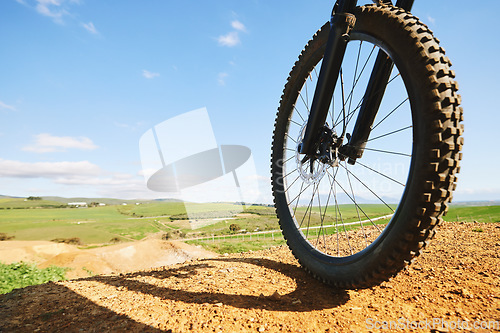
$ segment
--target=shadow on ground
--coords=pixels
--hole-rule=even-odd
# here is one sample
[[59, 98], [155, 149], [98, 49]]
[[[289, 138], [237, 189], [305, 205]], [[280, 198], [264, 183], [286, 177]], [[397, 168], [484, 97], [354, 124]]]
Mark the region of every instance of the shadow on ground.
[[96, 304], [85, 297], [81, 296], [64, 286], [51, 282], [43, 285], [34, 286], [15, 290], [8, 294], [0, 295], [0, 332], [114, 332], [124, 331], [145, 332], [162, 332], [160, 330], [136, 321], [125, 315], [118, 314], [111, 310]]
[[[113, 290], [131, 291], [136, 293], [155, 297], [167, 303], [176, 302], [214, 306], [218, 304], [245, 309], [265, 309], [269, 311], [296, 311], [303, 312], [337, 307], [345, 303], [349, 298], [346, 291], [333, 289], [315, 280], [297, 266], [268, 259], [256, 258], [217, 258], [196, 261], [161, 270], [138, 272], [113, 276], [98, 276], [71, 281], [65, 284], [90, 283], [96, 282], [114, 287]], [[47, 283], [47, 284], [15, 290], [8, 294], [0, 295], [0, 317], [4, 319], [0, 323], [0, 332], [51, 331], [82, 331], [89, 332], [115, 331], [160, 332], [160, 330], [137, 321], [126, 315], [117, 313], [86, 298], [59, 283]], [[297, 288], [289, 293], [276, 297], [236, 294], [228, 292], [224, 287], [223, 283], [219, 283], [218, 292], [200, 292], [184, 290], [189, 288], [174, 289], [138, 281], [142, 277], [151, 277], [160, 281], [172, 279], [182, 279], [187, 287], [200, 272], [216, 271], [221, 267], [215, 267], [221, 263], [229, 263], [234, 266], [257, 265], [259, 274], [254, 274], [255, 279], [259, 279], [266, 269], [281, 273], [288, 279], [295, 281]], [[117, 301], [123, 296], [117, 293]], [[141, 306], [139, 301], [134, 307]]]
[[[298, 266], [261, 258], [213, 258], [198, 261], [195, 263], [185, 264], [180, 267], [163, 269], [165, 270], [132, 273], [119, 276], [99, 276], [85, 279], [101, 282], [112, 286], [125, 288], [130, 291], [146, 294], [166, 300], [180, 301], [186, 303], [202, 304], [209, 303], [220, 303], [233, 307], [251, 309], [265, 309], [269, 311], [303, 311], [320, 310], [337, 307], [348, 301], [349, 297], [347, 291], [328, 286], [314, 279]], [[161, 287], [139, 281], [135, 278], [147, 276], [162, 280], [172, 278], [191, 279], [204, 270], [218, 270], [211, 264], [217, 262], [225, 262], [235, 264], [252, 264], [267, 269], [277, 271], [295, 281], [297, 287], [294, 291], [277, 297], [228, 293], [222, 284], [222, 291], [214, 292], [192, 291]]]

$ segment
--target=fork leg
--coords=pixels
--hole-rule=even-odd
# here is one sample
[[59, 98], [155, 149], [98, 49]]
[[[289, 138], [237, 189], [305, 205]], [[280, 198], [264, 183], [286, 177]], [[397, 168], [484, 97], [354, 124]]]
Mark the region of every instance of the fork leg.
[[314, 158], [316, 154], [318, 137], [321, 127], [324, 126], [333, 94], [340, 70], [349, 38], [349, 34], [355, 23], [355, 16], [352, 14], [357, 3], [357, 0], [338, 0], [332, 12], [331, 28], [326, 47], [324, 59], [321, 67], [317, 86], [315, 91], [311, 108], [303, 140], [300, 146], [300, 153]]
[[[347, 145], [341, 148], [341, 152], [348, 160], [348, 164], [355, 164], [357, 158], [361, 158], [362, 156], [376, 116], [378, 111], [389, 80], [394, 65], [389, 56], [382, 51], [379, 51], [370, 78], [356, 122], [351, 136]], [[397, 0], [396, 6], [408, 11], [411, 10], [414, 0]], [[386, 2], [391, 3], [391, 1]]]

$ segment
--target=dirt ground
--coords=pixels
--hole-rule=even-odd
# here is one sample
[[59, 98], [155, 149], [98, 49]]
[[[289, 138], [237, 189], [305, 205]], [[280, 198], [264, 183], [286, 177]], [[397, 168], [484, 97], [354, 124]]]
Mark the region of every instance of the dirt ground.
[[141, 241], [106, 246], [89, 249], [81, 249], [77, 246], [46, 241], [6, 241], [0, 242], [0, 261], [7, 264], [21, 261], [36, 263], [39, 268], [43, 268], [51, 266], [67, 267], [71, 269], [66, 273], [66, 277], [70, 279], [107, 274], [131, 272], [181, 263], [193, 259], [214, 257], [216, 254], [195, 246], [191, 246], [179, 241], [163, 241], [158, 237], [154, 236]]
[[129, 273], [102, 275], [24, 288], [0, 296], [0, 332], [246, 332], [341, 332], [396, 331], [435, 332], [462, 331], [485, 332], [500, 331], [500, 224], [458, 223], [445, 223], [438, 228], [436, 238], [414, 263], [390, 281], [369, 289], [355, 290], [339, 290], [325, 285], [313, 279], [298, 266], [296, 261], [286, 247], [273, 248], [268, 250], [193, 260], [160, 268]]

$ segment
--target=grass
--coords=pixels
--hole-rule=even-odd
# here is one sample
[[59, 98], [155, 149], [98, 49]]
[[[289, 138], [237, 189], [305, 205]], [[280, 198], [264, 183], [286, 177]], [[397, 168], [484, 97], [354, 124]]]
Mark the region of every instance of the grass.
[[[255, 251], [286, 244], [279, 230], [279, 225], [273, 207], [263, 206], [251, 206], [242, 211], [240, 205], [228, 203], [189, 204], [189, 217], [183, 202], [152, 202], [148, 203], [82, 208], [68, 208], [57, 201], [45, 200], [24, 201], [24, 199], [0, 198], [0, 234], [4, 234], [6, 240], [11, 236], [16, 240], [52, 240], [58, 238], [65, 239], [77, 237], [89, 248], [108, 245], [117, 241], [130, 241], [139, 240], [151, 234], [162, 233], [176, 236], [186, 235], [186, 243], [201, 246], [211, 251], [222, 254]], [[299, 223], [304, 216], [303, 226], [334, 225], [336, 221], [350, 222], [364, 220], [390, 214], [389, 208], [383, 205], [362, 205], [362, 211], [354, 205], [340, 205], [340, 212], [333, 207], [329, 207], [326, 212], [316, 207], [311, 211], [304, 207], [298, 207], [295, 212]], [[62, 280], [67, 269], [56, 267], [41, 269], [26, 263], [16, 263], [8, 265], [0, 263], [0, 293], [6, 293], [16, 288], [53, 281]], [[478, 206], [453, 205], [444, 219], [448, 221], [487, 222], [500, 222], [500, 206]], [[308, 232], [309, 237], [317, 237], [317, 233], [332, 234], [339, 231], [332, 227], [327, 229], [312, 229]], [[192, 218], [193, 214], [197, 214], [202, 223], [194, 229], [188, 217]], [[237, 235], [233, 234], [228, 227], [232, 224], [237, 224], [240, 229]], [[354, 224], [346, 226], [346, 231], [360, 227]], [[373, 221], [377, 224], [387, 223], [387, 219]], [[472, 232], [483, 232], [481, 228], [477, 226]], [[203, 239], [189, 240], [190, 237], [204, 237]], [[259, 232], [274, 231], [266, 233]]]
[[[210, 237], [214, 235], [230, 235], [229, 225], [237, 224], [242, 232], [253, 232], [279, 229], [274, 207], [262, 206], [249, 206], [239, 214], [234, 213], [241, 211], [242, 206], [230, 203], [189, 204], [189, 217], [196, 213], [200, 214], [200, 220], [190, 224], [184, 203], [175, 201], [142, 203], [138, 205], [133, 204], [83, 208], [55, 208], [60, 202], [48, 200], [26, 200], [19, 198], [0, 198], [0, 232], [17, 240], [51, 240], [59, 238], [65, 239], [77, 237], [86, 245], [107, 244], [117, 240], [128, 241], [140, 240], [149, 235], [157, 233], [184, 235], [191, 237]], [[325, 214], [316, 207], [311, 211], [304, 207], [297, 207], [296, 212], [297, 220], [304, 226], [332, 225], [341, 220], [345, 223], [377, 217], [391, 213], [390, 209], [383, 205], [367, 205], [361, 205], [362, 211], [353, 205], [340, 205], [340, 212], [333, 207], [329, 207]], [[500, 206], [489, 206], [479, 207], [452, 205], [445, 219], [449, 221], [457, 221], [500, 222]], [[386, 223], [381, 220], [374, 223]]]
[[51, 281], [57, 281], [64, 280], [67, 268], [56, 267], [54, 266], [42, 269], [37, 268], [36, 265], [21, 262], [19, 263], [6, 264], [0, 263], [0, 276], [2, 277], [0, 280], [0, 294], [4, 294], [18, 288], [23, 288], [27, 286], [41, 284]]
[[156, 222], [154, 218], [134, 219], [122, 214], [119, 209], [123, 206], [106, 206], [102, 207], [74, 208], [32, 209], [22, 209], [0, 210], [0, 231], [14, 237], [18, 240], [51, 240], [57, 238], [66, 238], [79, 237], [85, 244], [106, 243], [116, 237], [126, 240], [139, 240], [150, 234], [169, 230], [161, 224]]
[[477, 221], [475, 222], [489, 223], [496, 222], [500, 222], [500, 206], [474, 206], [458, 205], [459, 204], [450, 206], [447, 214], [444, 218], [444, 220], [449, 221], [472, 222]]
[[220, 254], [229, 253], [236, 253], [261, 250], [269, 248], [273, 246], [277, 246], [285, 244], [285, 241], [280, 232], [273, 232], [275, 233], [229, 236], [221, 238], [222, 237], [216, 237], [199, 240], [189, 240], [185, 242], [189, 244], [201, 246], [206, 249]]

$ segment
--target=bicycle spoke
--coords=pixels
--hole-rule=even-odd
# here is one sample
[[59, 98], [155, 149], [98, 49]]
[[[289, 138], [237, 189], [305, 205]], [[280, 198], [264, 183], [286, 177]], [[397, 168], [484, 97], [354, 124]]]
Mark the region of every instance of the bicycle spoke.
[[[293, 218], [295, 218], [296, 214], [296, 212], [300, 199], [298, 199], [295, 205], [293, 212]], [[300, 198], [300, 196], [303, 192], [303, 191], [307, 190], [307, 187], [303, 190], [304, 183], [302, 183], [301, 186], [301, 188], [298, 195], [297, 194], [297, 198]], [[289, 202], [289, 207], [290, 205], [295, 199]]]
[[352, 185], [347, 167], [347, 164], [345, 160], [344, 162], [344, 167], [346, 171], [346, 174], [351, 192], [352, 197], [355, 203], [356, 212], [358, 219], [360, 223], [361, 228], [363, 232], [363, 235], [365, 239], [365, 244], [367, 244], [366, 234], [365, 233], [364, 229], [363, 224], [361, 221], [361, 216], [360, 218], [358, 207], [356, 203], [356, 199]]
[[372, 138], [369, 139], [365, 142], [369, 142], [375, 140], [391, 135], [398, 133], [411, 128], [414, 127], [411, 125], [388, 133]]
[[[406, 112], [409, 99], [406, 95], [401, 97], [393, 107], [387, 108], [387, 104], [394, 102], [393, 96], [382, 104], [380, 112], [371, 128], [372, 136], [366, 141], [381, 147], [366, 147], [367, 153], [357, 160], [355, 165], [351, 166], [338, 150], [332, 151], [333, 161], [328, 163], [317, 158], [300, 160], [306, 155], [297, 156], [297, 145], [301, 140], [310, 111], [315, 87], [318, 83], [320, 61], [304, 78], [302, 88], [299, 92], [288, 121], [290, 131], [285, 133], [284, 160], [284, 189], [290, 213], [303, 238], [307, 240], [312, 247], [330, 256], [343, 257], [352, 255], [368, 247], [384, 230], [383, 222], [378, 221], [392, 215], [377, 215], [378, 211], [365, 206], [366, 201], [375, 198], [381, 206], [393, 215], [395, 209], [385, 197], [393, 198], [372, 184], [398, 184], [398, 188], [405, 189], [405, 184], [399, 178], [371, 166], [380, 154], [390, 156], [383, 158], [391, 162], [391, 156], [412, 157], [402, 147], [404, 135], [411, 136], [413, 126], [411, 120], [395, 119]], [[365, 97], [367, 83], [378, 47], [370, 43], [358, 42], [348, 57], [349, 61], [342, 64], [339, 74], [338, 84], [332, 96], [325, 125], [329, 127], [337, 140], [344, 140], [345, 133], [350, 133]], [[403, 82], [397, 69], [390, 77], [385, 87], [373, 94], [388, 94], [393, 91], [397, 91]], [[383, 139], [397, 138], [397, 142], [389, 149], [385, 146], [389, 141]], [[372, 132], [377, 126], [379, 133]], [[319, 153], [324, 148], [317, 147]]]
[[[349, 112], [347, 124], [349, 124], [352, 119], [354, 115], [361, 107], [365, 97], [365, 95], [363, 95], [363, 96], [358, 103], [355, 109]], [[400, 73], [398, 73], [392, 77], [388, 82], [386, 86], [386, 87], [390, 85], [394, 80], [400, 76]], [[405, 100], [392, 111], [393, 112], [399, 108], [408, 98], [405, 99]], [[378, 89], [374, 94], [382, 93], [384, 89]], [[373, 130], [375, 127], [372, 128], [372, 129]]]
[[317, 189], [317, 186], [313, 186], [313, 193], [310, 201], [309, 202], [308, 206], [304, 215], [300, 224], [299, 223], [299, 228], [302, 228], [302, 225], [304, 221], [304, 219], [310, 209], [311, 209], [314, 197], [314, 195]]
[[[352, 98], [354, 91], [354, 90], [362, 76], [363, 73], [371, 58], [376, 47], [374, 46], [373, 46], [371, 51], [364, 64], [356, 80], [353, 84], [353, 86], [349, 95], [347, 98], [347, 100], [353, 99]], [[334, 122], [337, 124], [339, 123], [337, 122], [339, 118]], [[345, 107], [345, 104], [343, 104], [343, 107]], [[360, 49], [357, 51], [360, 52]], [[360, 46], [361, 48], [361, 43]]]
[[410, 100], [407, 98], [404, 100], [397, 106], [388, 114], [381, 120], [375, 125], [372, 128], [372, 130], [376, 128], [378, 126], [384, 121], [398, 109], [407, 101]]
[[309, 105], [304, 99], [301, 93], [300, 92], [299, 96], [304, 104], [304, 106], [305, 106], [308, 113], [309, 114], [310, 112]]
[[297, 114], [298, 114], [302, 121], [303, 122], [305, 122], [305, 119], [304, 118], [295, 106], [294, 105], [294, 109]]
[[304, 126], [302, 125], [304, 124], [299, 124], [299, 123], [292, 119], [290, 120], [291, 122], [292, 123], [300, 127]]
[[[357, 180], [367, 189], [375, 196], [385, 205], [386, 205], [393, 213], [394, 211], [390, 205], [388, 204], [378, 195], [368, 186], [356, 176], [356, 175], [346, 168], [347, 172], [348, 172]], [[389, 179], [393, 179], [389, 177], [382, 174], [380, 175], [382, 175], [389, 178]], [[402, 183], [397, 182], [400, 184]]]
[[300, 175], [299, 174], [289, 186], [288, 184], [288, 186], [285, 190], [285, 192], [288, 192], [295, 182], [299, 179], [300, 179]]
[[402, 156], [411, 157], [412, 155], [410, 154], [398, 152], [394, 152], [390, 151], [377, 149], [372, 148], [368, 148], [366, 147], [363, 149], [370, 151], [378, 152], [388, 154], [398, 155]]
[[[334, 181], [342, 190], [347, 197], [352, 201], [354, 205], [360, 209], [360, 210], [373, 225], [374, 226], [378, 228], [377, 226], [372, 220], [365, 212], [355, 201], [349, 194], [342, 186], [338, 181], [334, 180]], [[389, 208], [391, 207], [389, 206], [388, 206]], [[344, 226], [345, 228], [345, 225]]]
[[297, 144], [297, 141], [294, 139], [288, 134], [287, 133], [287, 137], [291, 140], [296, 144]]

